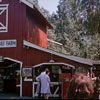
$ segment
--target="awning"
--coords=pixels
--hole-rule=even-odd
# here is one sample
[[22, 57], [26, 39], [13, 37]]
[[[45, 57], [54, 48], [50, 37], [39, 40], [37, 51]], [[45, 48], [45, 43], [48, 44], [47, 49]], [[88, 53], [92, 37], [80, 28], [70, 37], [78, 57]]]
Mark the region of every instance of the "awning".
[[75, 69], [75, 66], [68, 64], [59, 62], [55, 62], [51, 63], [52, 62], [47, 62], [45, 63], [41, 63], [33, 66], [33, 68], [35, 68], [45, 65], [63, 65], [70, 68]]

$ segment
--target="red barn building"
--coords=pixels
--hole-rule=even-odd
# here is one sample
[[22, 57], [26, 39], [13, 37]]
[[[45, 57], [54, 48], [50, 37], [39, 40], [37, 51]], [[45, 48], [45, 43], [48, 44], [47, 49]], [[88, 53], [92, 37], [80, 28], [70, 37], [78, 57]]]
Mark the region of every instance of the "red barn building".
[[[63, 73], [67, 73], [67, 71], [71, 73], [73, 72], [73, 71], [69, 69], [73, 69], [77, 67], [81, 67], [85, 66], [86, 68], [92, 66], [92, 61], [90, 60], [85, 59], [77, 57], [66, 55], [52, 51], [47, 49], [47, 38], [46, 29], [48, 26], [51, 30], [53, 28], [52, 26], [34, 5], [34, 2], [30, 2], [33, 0], [0, 0], [0, 84], [0, 93], [15, 93], [20, 95], [18, 96], [35, 96], [35, 78], [38, 74], [37, 72], [38, 68], [43, 69], [41, 68], [49, 67], [50, 70], [52, 74], [50, 77], [54, 77], [54, 81], [53, 78], [50, 80], [53, 82], [58, 82], [58, 77], [59, 77], [57, 72], [60, 67], [63, 71]], [[55, 93], [51, 96], [59, 96], [57, 95], [56, 95], [58, 87], [57, 86]], [[60, 83], [51, 83], [57, 85]], [[67, 75], [62, 75], [63, 78]]]

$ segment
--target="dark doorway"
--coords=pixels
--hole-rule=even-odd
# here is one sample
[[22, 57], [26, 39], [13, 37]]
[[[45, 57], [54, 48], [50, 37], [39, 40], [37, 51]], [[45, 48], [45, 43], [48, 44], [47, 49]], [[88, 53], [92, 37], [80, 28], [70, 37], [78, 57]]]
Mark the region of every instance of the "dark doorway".
[[0, 94], [13, 94], [20, 95], [20, 64], [9, 60], [4, 60], [4, 61], [0, 63]]

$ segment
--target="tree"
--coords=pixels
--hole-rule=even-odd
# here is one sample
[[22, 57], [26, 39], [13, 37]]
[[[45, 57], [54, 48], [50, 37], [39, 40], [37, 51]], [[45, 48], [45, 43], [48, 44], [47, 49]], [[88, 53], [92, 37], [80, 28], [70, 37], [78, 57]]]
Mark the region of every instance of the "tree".
[[59, 0], [58, 9], [58, 10], [56, 14], [54, 13], [51, 15], [47, 14], [50, 12], [46, 12], [43, 8], [44, 15], [45, 14], [48, 19], [52, 24], [54, 27], [54, 31], [48, 30], [48, 38], [52, 40], [54, 40], [63, 44], [63, 50], [61, 51], [60, 50], [59, 48], [54, 48], [50, 43], [49, 48], [50, 48], [57, 51], [63, 52], [61, 53], [67, 53], [76, 56], [78, 56], [91, 59], [98, 59], [100, 52], [100, 17], [100, 13], [99, 15], [100, 9], [100, 0]]
[[99, 15], [100, 9], [100, 0], [82, 0], [82, 2], [81, 3], [84, 9], [83, 11], [84, 15], [83, 20], [85, 21], [83, 21], [85, 29], [87, 30], [87, 34], [92, 34], [92, 35], [96, 34], [100, 34], [100, 13]]
[[80, 21], [78, 17], [77, 16], [78, 13], [75, 13], [80, 11], [78, 10], [77, 10], [76, 6], [76, 2], [72, 0], [68, 1], [70, 0], [60, 0], [59, 2], [58, 9], [56, 17], [56, 21], [55, 24], [56, 22], [55, 27], [56, 25], [55, 31], [56, 37], [58, 42], [62, 43], [66, 51], [66, 53], [68, 53], [72, 55], [76, 55], [79, 56], [82, 54], [78, 52], [80, 52], [80, 45], [82, 48], [81, 44], [82, 46], [81, 35], [82, 31], [81, 30], [82, 24], [81, 26]]

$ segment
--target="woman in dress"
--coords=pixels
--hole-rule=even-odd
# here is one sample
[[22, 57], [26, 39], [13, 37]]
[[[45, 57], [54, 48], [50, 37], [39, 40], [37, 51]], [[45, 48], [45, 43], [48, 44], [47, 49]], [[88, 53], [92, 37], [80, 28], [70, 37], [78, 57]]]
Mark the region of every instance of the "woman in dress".
[[46, 68], [44, 73], [43, 71], [38, 77], [39, 80], [40, 78], [41, 86], [41, 94], [45, 95], [44, 96], [44, 99], [48, 99], [50, 94], [50, 79], [49, 75], [50, 73], [49, 69]]

